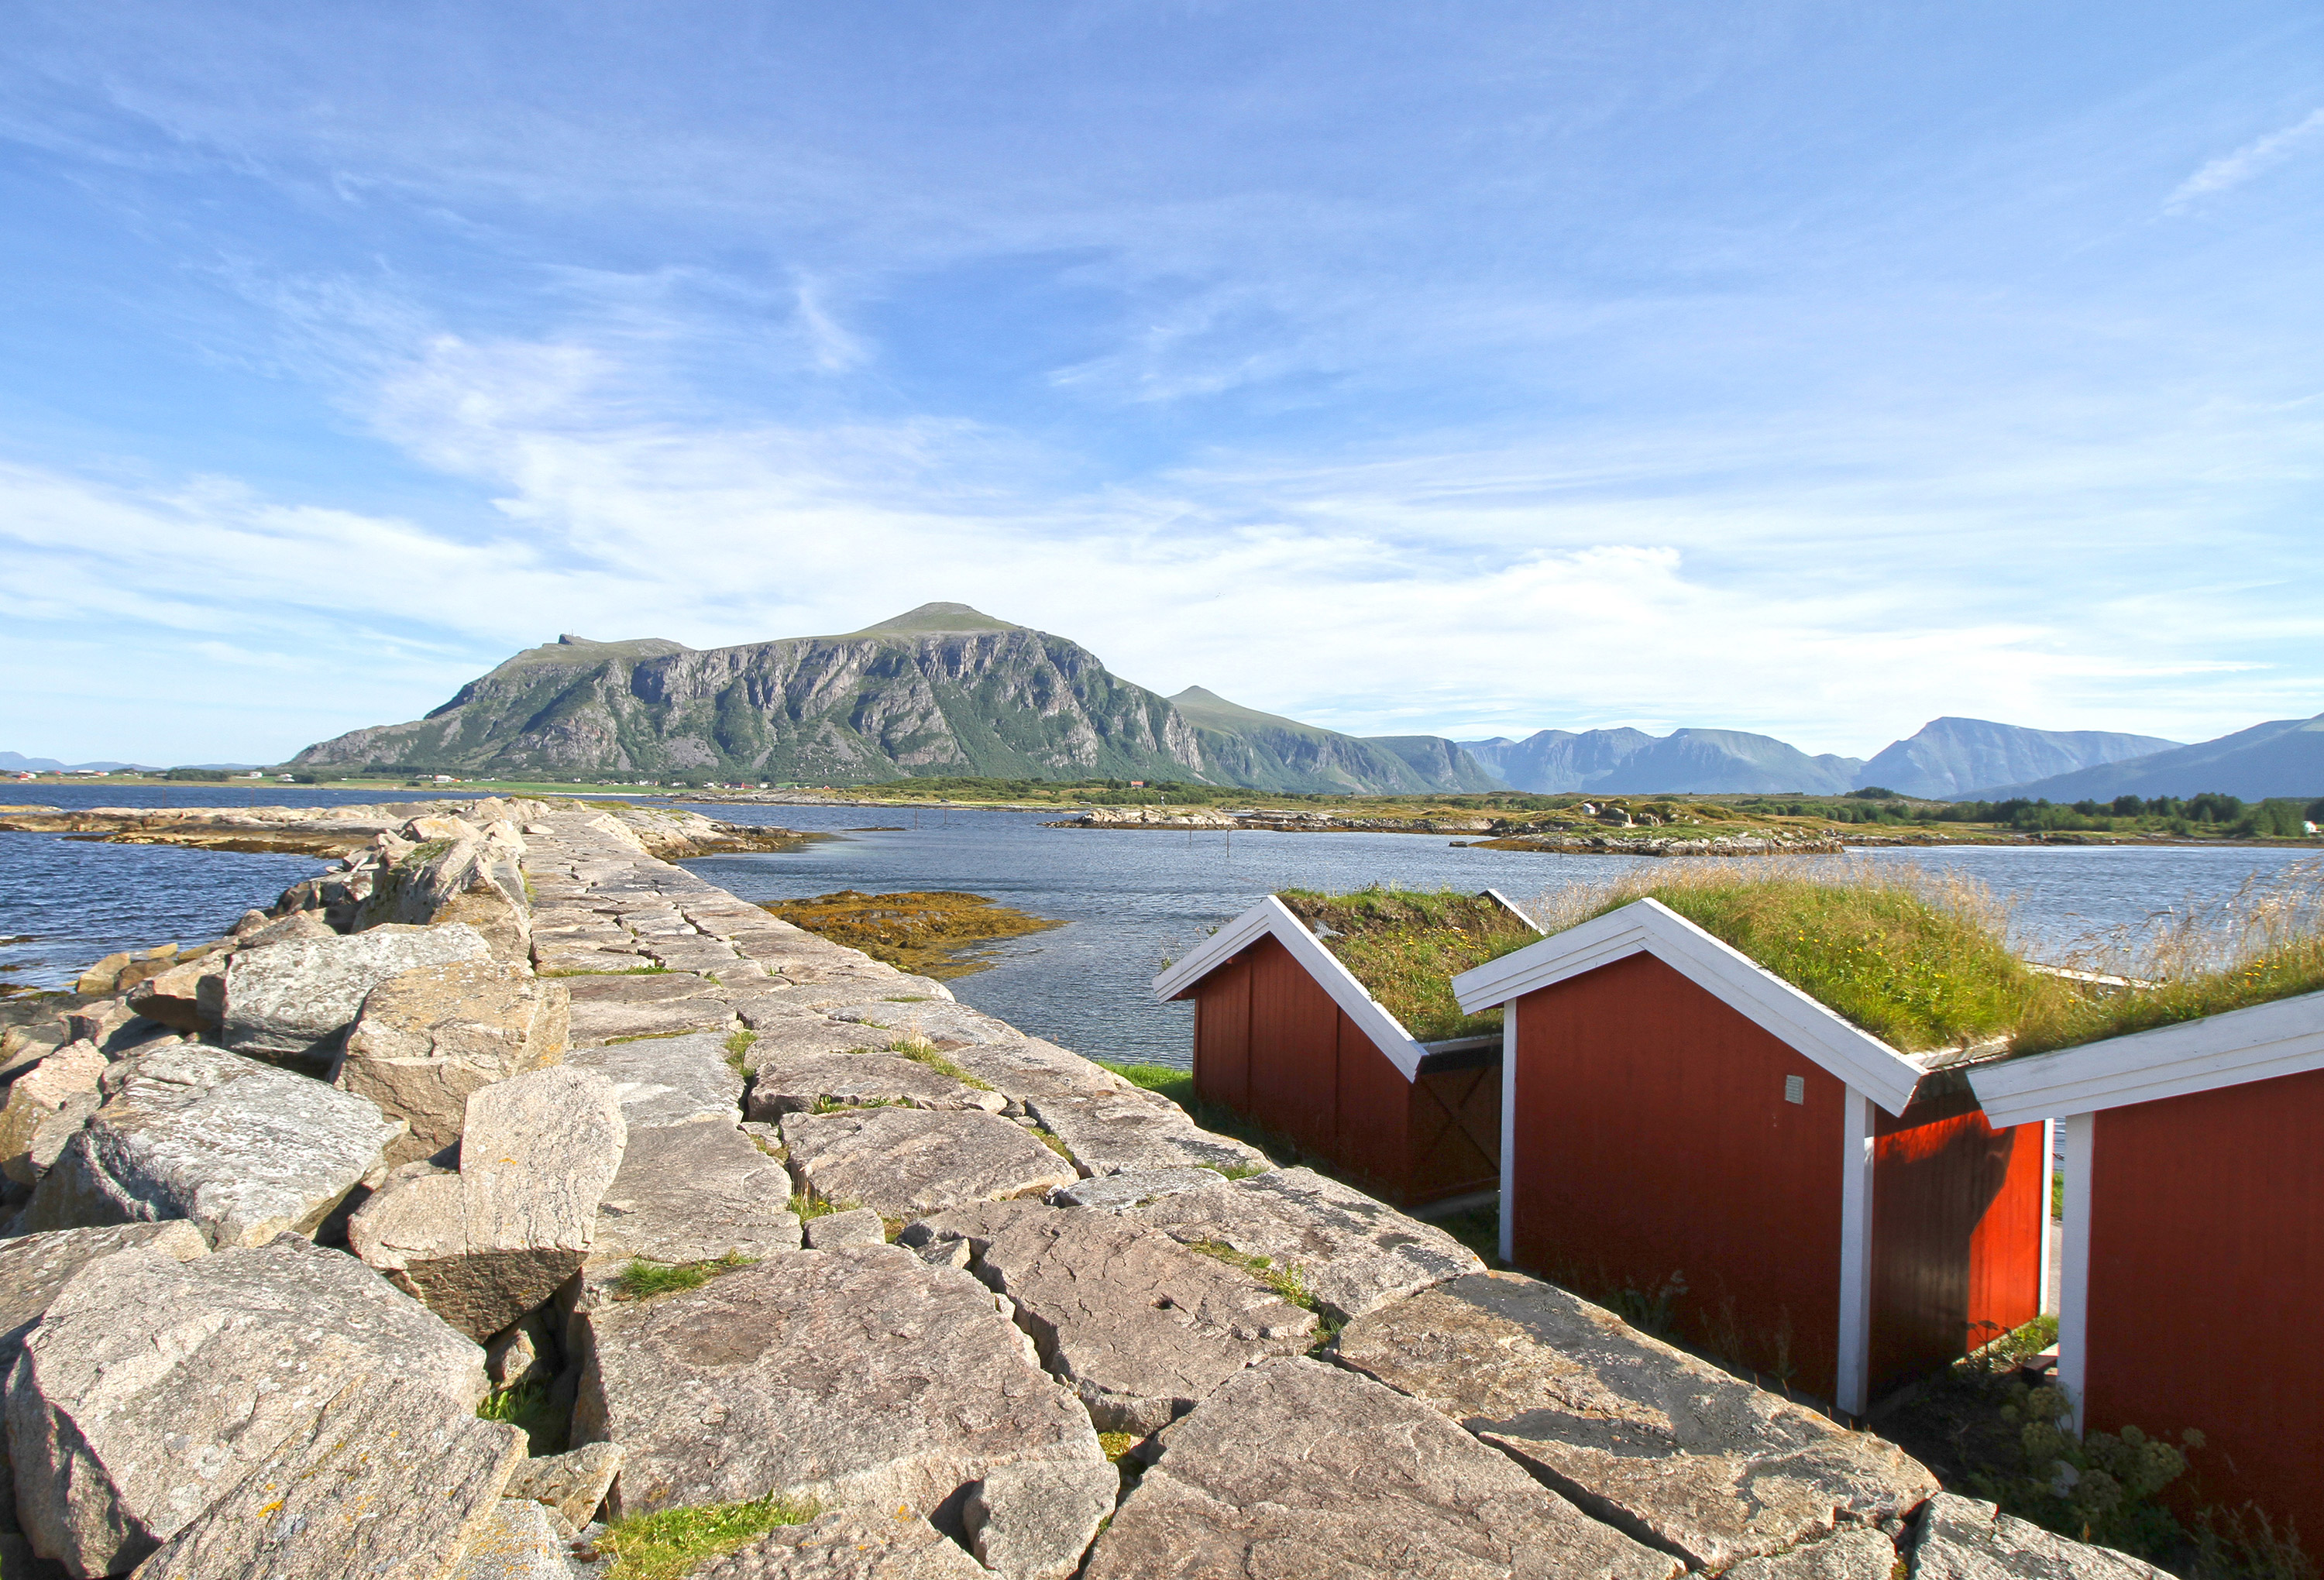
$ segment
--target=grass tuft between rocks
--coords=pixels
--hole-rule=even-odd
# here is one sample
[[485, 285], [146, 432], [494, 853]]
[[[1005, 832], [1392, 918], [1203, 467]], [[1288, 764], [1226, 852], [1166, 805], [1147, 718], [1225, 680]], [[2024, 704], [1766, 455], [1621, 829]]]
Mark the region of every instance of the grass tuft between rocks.
[[853, 1199], [833, 1201], [803, 1190], [793, 1192], [788, 1208], [804, 1223], [811, 1219], [857, 1209], [862, 1204]]
[[724, 1050], [726, 1061], [738, 1073], [746, 1073], [745, 1061], [749, 1050], [756, 1042], [758, 1035], [755, 1032], [745, 1029], [734, 1032], [725, 1040]]
[[613, 1525], [600, 1541], [616, 1556], [607, 1580], [677, 1580], [708, 1561], [724, 1556], [779, 1527], [806, 1523], [821, 1511], [814, 1504], [796, 1502], [771, 1494], [764, 1499], [720, 1505], [675, 1508], [627, 1517]]
[[482, 1419], [506, 1423], [520, 1428], [527, 1437], [529, 1456], [562, 1452], [568, 1424], [557, 1414], [549, 1382], [537, 1382], [490, 1392], [477, 1406], [476, 1414]]
[[671, 1264], [633, 1259], [614, 1281], [615, 1298], [623, 1300], [641, 1300], [673, 1292], [697, 1288], [720, 1275], [754, 1263], [755, 1259], [731, 1253], [718, 1259]]
[[923, 1039], [912, 1038], [895, 1045], [891, 1050], [894, 1053], [917, 1062], [972, 1089], [989, 1091], [996, 1089], [938, 1052], [933, 1044]]

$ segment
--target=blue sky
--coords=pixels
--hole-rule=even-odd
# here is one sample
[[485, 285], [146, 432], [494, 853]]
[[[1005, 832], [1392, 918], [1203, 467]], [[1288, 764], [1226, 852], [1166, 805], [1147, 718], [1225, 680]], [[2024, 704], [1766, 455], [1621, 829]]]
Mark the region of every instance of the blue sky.
[[1941, 712], [2196, 739], [2323, 708], [2324, 15], [2311, 5], [20, 5], [0, 74], [0, 748], [68, 758], [269, 760], [344, 729], [416, 716], [509, 653], [566, 631], [714, 645], [855, 628], [927, 600], [955, 599], [1084, 642], [1119, 673], [1370, 733], [1720, 724], [1861, 756]]

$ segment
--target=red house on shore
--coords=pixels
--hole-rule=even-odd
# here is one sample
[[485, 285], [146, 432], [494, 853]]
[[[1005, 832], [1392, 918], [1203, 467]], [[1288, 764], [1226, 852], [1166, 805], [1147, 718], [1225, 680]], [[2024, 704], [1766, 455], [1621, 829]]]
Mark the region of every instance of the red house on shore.
[[1644, 898], [1454, 978], [1462, 1011], [1503, 1006], [1500, 1254], [1508, 1263], [1667, 1327], [1687, 1341], [1857, 1414], [1897, 1386], [2031, 1320], [2042, 1311], [2049, 1223], [2043, 1125], [1992, 1126], [1967, 1085], [1962, 1051], [1903, 1054], [1656, 901]]
[[1420, 1043], [1279, 898], [1269, 895], [1154, 979], [1157, 997], [1196, 1002], [1194, 1071], [1196, 1093], [1289, 1138], [1384, 1199], [1409, 1208], [1494, 1189], [1499, 1182], [1501, 1040], [1497, 1035]]
[[2058, 1374], [2082, 1429], [2118, 1430], [2128, 1424], [2172, 1439], [2191, 1427], [2207, 1436], [2184, 1493], [2190, 1502], [2256, 1503], [2279, 1524], [2291, 1518], [2311, 1541], [2324, 1528], [2324, 1344], [2319, 1341], [2316, 1305], [2324, 1280], [2324, 994], [2310, 994], [1978, 1069], [1970, 1079], [1988, 1117], [1999, 1125], [2062, 1116], [2066, 1171]]

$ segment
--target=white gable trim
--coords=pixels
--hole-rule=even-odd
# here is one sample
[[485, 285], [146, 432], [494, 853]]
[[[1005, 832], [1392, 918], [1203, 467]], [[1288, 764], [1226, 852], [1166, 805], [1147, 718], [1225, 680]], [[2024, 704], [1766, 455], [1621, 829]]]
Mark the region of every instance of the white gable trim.
[[2324, 993], [2312, 993], [2059, 1051], [1996, 1062], [1971, 1071], [1969, 1081], [1990, 1122], [1999, 1126], [2052, 1116], [2072, 1116], [2324, 1069]]
[[1153, 980], [1153, 991], [1164, 1002], [1176, 997], [1264, 936], [1273, 936], [1326, 992], [1343, 1013], [1385, 1053], [1407, 1080], [1415, 1079], [1425, 1050], [1277, 897], [1270, 894], [1240, 915], [1224, 924], [1189, 956], [1162, 972]]
[[1923, 1071], [1901, 1053], [1657, 901], [1647, 897], [1459, 975], [1452, 983], [1462, 1011], [1472, 1014], [1639, 953], [1652, 954], [1892, 1114], [1899, 1116], [1909, 1103]]

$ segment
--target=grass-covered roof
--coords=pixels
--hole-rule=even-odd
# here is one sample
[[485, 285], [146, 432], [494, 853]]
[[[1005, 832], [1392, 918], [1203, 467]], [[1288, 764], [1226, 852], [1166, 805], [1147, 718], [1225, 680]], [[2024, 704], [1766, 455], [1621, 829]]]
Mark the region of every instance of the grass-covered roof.
[[1533, 914], [1553, 932], [1645, 897], [1655, 898], [1851, 1022], [1907, 1053], [1990, 1042], [1996, 1053], [2046, 1052], [2324, 988], [2324, 927], [2319, 927], [2319, 864], [2304, 863], [2216, 905], [2176, 907], [2154, 927], [2095, 941], [2063, 964], [2116, 978], [2113, 983], [2064, 978], [2031, 966], [2009, 946], [2006, 908], [1974, 881], [1901, 864], [1781, 858], [1771, 861], [1664, 862], [1631, 868], [1609, 882], [1551, 892], [1532, 906]]
[[1372, 886], [1343, 895], [1286, 889], [1277, 896], [1416, 1041], [1430, 1042], [1498, 1032], [1501, 1023], [1498, 1009], [1481, 1015], [1462, 1015], [1450, 988], [1452, 977], [1539, 939], [1539, 932], [1491, 896], [1451, 889], [1431, 892]]

